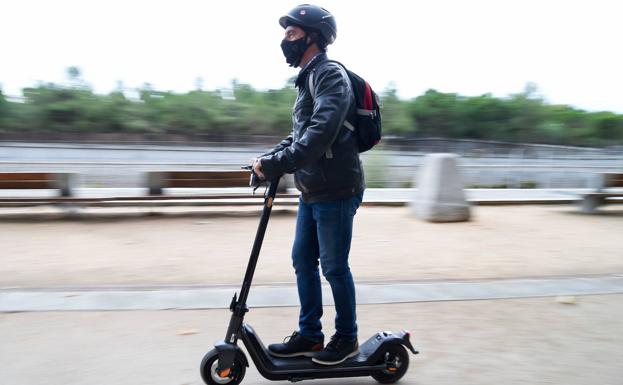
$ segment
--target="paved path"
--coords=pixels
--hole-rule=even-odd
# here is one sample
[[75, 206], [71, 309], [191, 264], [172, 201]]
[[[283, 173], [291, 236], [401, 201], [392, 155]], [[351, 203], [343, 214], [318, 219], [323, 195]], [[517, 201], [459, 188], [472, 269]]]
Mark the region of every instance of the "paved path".
[[[421, 353], [411, 357], [410, 369], [399, 385], [538, 385], [553, 384], [576, 385], [620, 385], [623, 377], [623, 335], [620, 328], [623, 315], [623, 295], [578, 297], [575, 305], [562, 304], [551, 298], [542, 298], [484, 301], [436, 302], [384, 305], [363, 305], [358, 308], [359, 335], [362, 341], [380, 330], [410, 329], [414, 345]], [[167, 311], [54, 312], [0, 313], [0, 383], [10, 385], [196, 385], [202, 384], [198, 369], [201, 358], [225, 333], [230, 314], [226, 309]], [[252, 325], [266, 344], [280, 341], [296, 327], [297, 307], [251, 309], [245, 320]], [[304, 385], [379, 385], [371, 378], [308, 381]], [[242, 384], [253, 385], [288, 384], [271, 382], [262, 378], [252, 363]], [[324, 308], [324, 327], [327, 334], [333, 333], [333, 307]]]
[[[383, 284], [365, 283], [357, 285], [358, 304], [381, 304], [415, 302], [523, 298], [570, 295], [623, 294], [623, 274], [612, 275], [556, 278], [503, 279], [464, 281], [414, 282]], [[239, 286], [215, 286], [217, 287], [137, 288], [95, 288], [79, 290], [0, 290], [0, 312], [31, 311], [65, 311], [70, 310], [93, 311], [122, 310], [160, 310], [175, 309], [179, 310], [228, 308], [232, 294], [239, 290]], [[296, 285], [260, 285], [252, 288], [248, 302], [251, 307], [268, 307], [299, 306]], [[326, 305], [333, 305], [329, 285], [323, 285], [323, 298]]]

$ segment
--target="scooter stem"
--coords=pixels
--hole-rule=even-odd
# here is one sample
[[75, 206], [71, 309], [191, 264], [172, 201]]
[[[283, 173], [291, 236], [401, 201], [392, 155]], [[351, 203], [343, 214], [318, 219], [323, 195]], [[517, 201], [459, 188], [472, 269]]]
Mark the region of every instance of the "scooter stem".
[[279, 181], [279, 177], [275, 180], [270, 182], [265, 197], [263, 210], [251, 253], [249, 261], [238, 300], [235, 307], [232, 311], [238, 316], [243, 316], [246, 311], [246, 304], [256, 266], [271, 212]]

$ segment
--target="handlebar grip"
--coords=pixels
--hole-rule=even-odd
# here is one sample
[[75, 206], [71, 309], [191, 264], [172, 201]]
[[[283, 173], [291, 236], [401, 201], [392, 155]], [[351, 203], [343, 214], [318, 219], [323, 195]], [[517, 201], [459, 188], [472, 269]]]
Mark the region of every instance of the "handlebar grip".
[[260, 186], [262, 182], [255, 172], [252, 172], [250, 178], [249, 183], [250, 187], [256, 188]]

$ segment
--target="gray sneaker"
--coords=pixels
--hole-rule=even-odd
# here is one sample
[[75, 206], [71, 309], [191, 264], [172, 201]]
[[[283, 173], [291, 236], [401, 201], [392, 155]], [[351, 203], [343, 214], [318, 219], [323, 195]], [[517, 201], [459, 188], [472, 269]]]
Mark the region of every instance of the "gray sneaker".
[[357, 339], [353, 340], [350, 340], [336, 334], [331, 337], [331, 341], [327, 345], [327, 346], [312, 358], [313, 362], [324, 365], [337, 365], [352, 357], [356, 356], [358, 353], [358, 343]]

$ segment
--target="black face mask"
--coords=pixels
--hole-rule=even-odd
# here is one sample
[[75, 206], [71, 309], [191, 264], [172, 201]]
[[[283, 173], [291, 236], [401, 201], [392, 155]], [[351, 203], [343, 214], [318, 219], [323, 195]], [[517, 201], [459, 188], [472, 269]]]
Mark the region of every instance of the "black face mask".
[[309, 46], [307, 42], [307, 36], [303, 37], [294, 41], [282, 40], [281, 47], [287, 63], [292, 67], [296, 67], [299, 65], [303, 55]]

